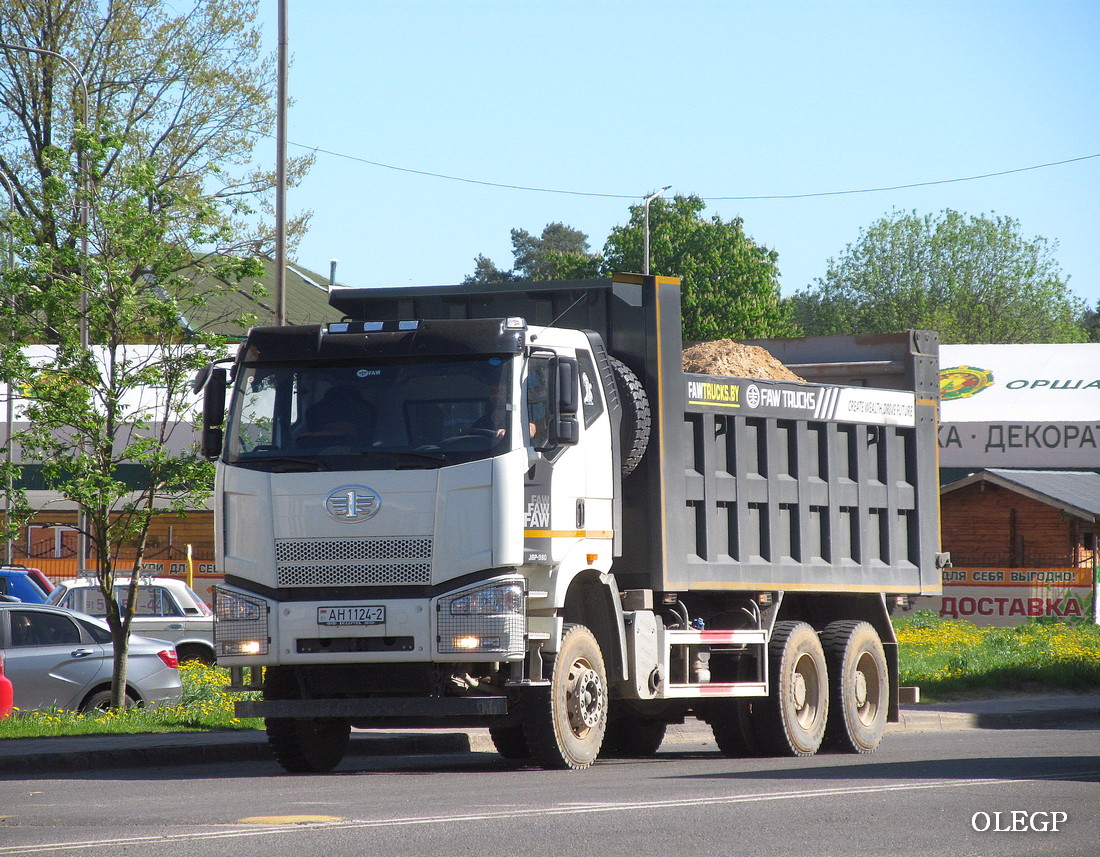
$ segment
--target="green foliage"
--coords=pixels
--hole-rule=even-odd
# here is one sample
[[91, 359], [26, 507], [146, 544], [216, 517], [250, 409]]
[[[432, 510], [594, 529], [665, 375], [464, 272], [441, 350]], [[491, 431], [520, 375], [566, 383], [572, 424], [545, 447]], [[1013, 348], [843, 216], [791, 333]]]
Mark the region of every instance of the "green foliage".
[[230, 682], [227, 669], [190, 662], [179, 666], [184, 695], [178, 705], [151, 708], [139, 707], [101, 712], [81, 713], [53, 708], [34, 712], [16, 712], [14, 716], [0, 721], [0, 738], [45, 737], [90, 734], [126, 734], [263, 728], [261, 719], [238, 719], [234, 713], [233, 702], [238, 699], [258, 698], [258, 694], [229, 695], [222, 689]]
[[511, 229], [514, 263], [513, 269], [506, 271], [500, 269], [487, 257], [480, 255], [475, 259], [475, 272], [464, 279], [465, 283], [489, 283], [575, 279], [598, 276], [599, 258], [590, 253], [586, 234], [558, 222], [547, 224], [538, 238], [521, 229]]
[[934, 612], [925, 610], [895, 620], [894, 625], [898, 636], [901, 684], [921, 686], [922, 694], [932, 698], [1000, 692], [1017, 692], [1044, 689], [1094, 691], [1100, 687], [1100, 627], [1086, 623], [1074, 624], [1033, 621], [1010, 627], [981, 628], [965, 621], [944, 619]]
[[[677, 196], [672, 199], [657, 198], [650, 203], [650, 272], [682, 279], [683, 338], [688, 341], [727, 338], [756, 338], [794, 334], [789, 304], [781, 297], [778, 279], [778, 254], [760, 245], [745, 234], [741, 218], [725, 221], [720, 217], [702, 218], [706, 203], [697, 196]], [[604, 271], [643, 271], [644, 205], [631, 206], [629, 224], [613, 228], [604, 246]]]
[[[0, 49], [0, 169], [12, 180], [16, 211], [4, 218], [16, 261], [0, 279], [0, 376], [23, 391], [26, 428], [9, 440], [26, 462], [38, 462], [46, 487], [80, 508], [115, 645], [114, 699], [118, 703], [125, 680], [125, 654], [140, 568], [152, 519], [201, 507], [212, 488], [212, 466], [192, 447], [188, 387], [196, 369], [223, 353], [224, 340], [204, 333], [192, 319], [218, 323], [206, 309], [217, 291], [261, 272], [254, 255], [270, 245], [271, 233], [252, 216], [272, 194], [272, 177], [249, 171], [256, 131], [272, 124], [272, 63], [260, 57], [255, 0], [203, 0], [182, 14], [158, 0], [100, 3], [95, 0], [46, 0], [0, 7], [0, 32], [10, 44], [38, 46], [78, 59], [91, 99], [85, 106], [77, 75], [55, 57]], [[33, 511], [18, 490], [11, 499], [8, 528], [18, 527]], [[120, 610], [114, 596], [116, 574], [132, 578], [128, 608]], [[143, 474], [137, 483], [119, 478], [124, 463]], [[19, 460], [5, 478], [17, 481]], [[118, 560], [124, 545], [135, 558]], [[305, 161], [290, 167], [300, 175]]]
[[[33, 234], [33, 243], [74, 251], [80, 235], [73, 215], [83, 188], [72, 153], [106, 147], [108, 156], [96, 158], [90, 177], [99, 203], [109, 202], [120, 173], [135, 169], [147, 171], [150, 191], [144, 202], [151, 212], [172, 215], [163, 225], [171, 240], [182, 247], [205, 241], [204, 255], [271, 255], [274, 231], [256, 215], [270, 211], [274, 200], [274, 170], [257, 171], [253, 154], [257, 141], [275, 124], [275, 69], [273, 59], [262, 54], [261, 31], [254, 25], [259, 0], [193, 0], [180, 6], [156, 0], [38, 0], [32, 3], [0, 3], [0, 33], [4, 42], [54, 51], [77, 65], [90, 93], [85, 106], [79, 77], [57, 57], [8, 49], [0, 50], [0, 170], [13, 181], [17, 207]], [[311, 157], [292, 159], [287, 171], [291, 185], [299, 180], [313, 161]], [[291, 245], [308, 223], [308, 214], [287, 223]], [[190, 199], [191, 205], [175, 204], [180, 197]], [[78, 260], [70, 254], [72, 272]]]
[[1087, 336], [1079, 323], [1086, 308], [1070, 290], [1053, 255], [1056, 245], [1041, 237], [1025, 238], [1017, 220], [998, 216], [966, 216], [948, 209], [937, 216], [895, 212], [866, 228], [839, 260], [830, 259], [826, 275], [794, 298], [796, 320], [806, 334], [866, 334], [895, 332], [911, 328], [937, 330], [943, 343], [1030, 343], [1083, 341]]
[[[682, 278], [683, 337], [688, 341], [727, 338], [753, 338], [794, 334], [790, 305], [780, 297], [776, 252], [761, 247], [744, 233], [741, 219], [725, 222], [718, 215], [706, 220], [700, 216], [706, 205], [699, 197], [676, 197], [672, 200], [656, 199], [650, 204], [651, 272]], [[475, 259], [475, 272], [464, 279], [468, 284], [592, 278], [618, 272], [643, 271], [644, 207], [631, 206], [629, 224], [612, 229], [602, 255], [590, 253], [586, 235], [559, 222], [548, 224], [538, 238], [521, 229], [512, 229], [514, 268], [504, 272], [482, 254]]]

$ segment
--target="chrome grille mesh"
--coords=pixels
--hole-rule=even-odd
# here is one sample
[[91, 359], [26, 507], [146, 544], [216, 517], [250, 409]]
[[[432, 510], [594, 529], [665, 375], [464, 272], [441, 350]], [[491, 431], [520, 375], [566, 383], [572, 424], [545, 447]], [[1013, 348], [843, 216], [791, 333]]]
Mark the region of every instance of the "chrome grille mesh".
[[369, 561], [397, 559], [430, 559], [432, 551], [432, 538], [410, 538], [399, 537], [393, 538], [311, 540], [276, 540], [276, 562], [287, 562]]
[[431, 584], [432, 538], [389, 537], [370, 539], [282, 540], [276, 541], [276, 558], [278, 585], [291, 587], [322, 586], [420, 585]]

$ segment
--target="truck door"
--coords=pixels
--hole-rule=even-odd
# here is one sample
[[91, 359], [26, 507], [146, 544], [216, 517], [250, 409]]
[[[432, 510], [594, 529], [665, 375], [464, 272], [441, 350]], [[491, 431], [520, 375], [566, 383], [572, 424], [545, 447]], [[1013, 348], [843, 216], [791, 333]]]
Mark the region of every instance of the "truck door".
[[603, 434], [596, 427], [602, 412], [602, 405], [591, 362], [560, 354], [539, 352], [529, 359], [524, 384], [525, 406], [531, 445], [538, 453], [538, 458], [528, 472], [525, 484], [525, 560], [530, 563], [557, 563], [580, 539], [611, 536], [611, 480], [609, 474], [610, 461], [606, 441], [601, 445], [598, 440]]

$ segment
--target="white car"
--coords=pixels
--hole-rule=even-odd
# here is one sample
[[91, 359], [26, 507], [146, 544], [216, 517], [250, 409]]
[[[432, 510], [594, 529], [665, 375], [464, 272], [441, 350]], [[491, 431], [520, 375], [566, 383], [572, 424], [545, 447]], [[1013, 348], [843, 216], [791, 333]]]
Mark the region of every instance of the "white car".
[[[211, 610], [187, 584], [179, 579], [150, 577], [139, 579], [138, 603], [132, 624], [132, 632], [143, 636], [170, 641], [174, 644], [180, 661], [197, 660], [210, 665], [216, 660], [213, 639], [213, 615]], [[106, 616], [106, 602], [97, 582], [89, 577], [59, 582], [47, 602], [101, 618]], [[130, 578], [118, 578], [115, 585], [119, 597], [125, 597], [130, 582]]]
[[[12, 682], [14, 706], [22, 711], [55, 707], [83, 711], [105, 708], [109, 703], [113, 663], [113, 648], [109, 629], [105, 622], [62, 608], [36, 604], [1, 602], [0, 607], [0, 653], [3, 657], [5, 675]], [[132, 635], [129, 642], [126, 691], [127, 703], [153, 706], [177, 704], [183, 697], [175, 649], [165, 642]]]

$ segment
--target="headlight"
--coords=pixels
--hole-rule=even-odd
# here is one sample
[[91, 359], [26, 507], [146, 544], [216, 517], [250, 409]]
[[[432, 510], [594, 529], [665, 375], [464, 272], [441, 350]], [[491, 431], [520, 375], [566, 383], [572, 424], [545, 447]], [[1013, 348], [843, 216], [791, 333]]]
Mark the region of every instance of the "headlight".
[[522, 585], [517, 582], [481, 589], [451, 601], [450, 610], [451, 615], [486, 615], [516, 613], [524, 611], [524, 591]]
[[491, 654], [512, 658], [522, 657], [525, 652], [527, 623], [525, 581], [512, 579], [489, 584], [442, 598], [437, 602], [437, 650], [444, 654]]
[[255, 655], [268, 654], [270, 640], [268, 629], [268, 607], [266, 601], [214, 586], [214, 641], [218, 656]]

